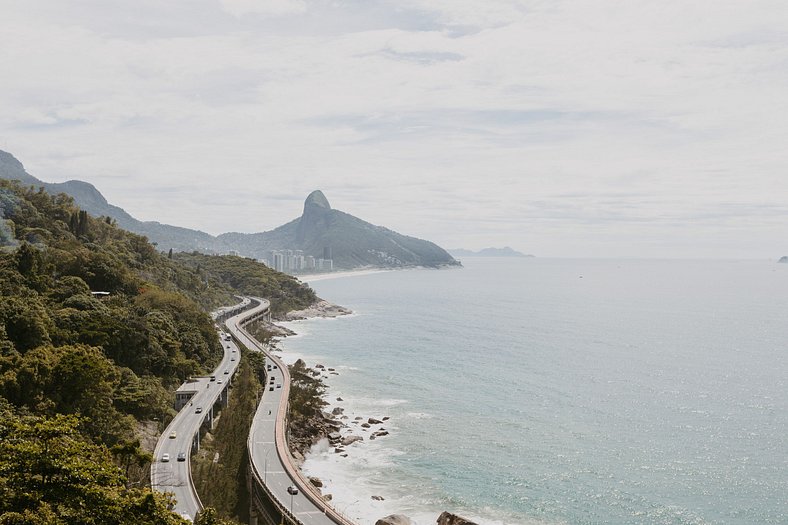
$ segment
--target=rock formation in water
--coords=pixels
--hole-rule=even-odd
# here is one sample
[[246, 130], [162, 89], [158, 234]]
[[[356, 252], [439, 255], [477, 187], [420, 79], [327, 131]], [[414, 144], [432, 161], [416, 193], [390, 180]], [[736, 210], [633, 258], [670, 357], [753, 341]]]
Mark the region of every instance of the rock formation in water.
[[476, 523], [466, 519], [454, 514], [445, 511], [437, 518], [437, 525], [477, 525]]

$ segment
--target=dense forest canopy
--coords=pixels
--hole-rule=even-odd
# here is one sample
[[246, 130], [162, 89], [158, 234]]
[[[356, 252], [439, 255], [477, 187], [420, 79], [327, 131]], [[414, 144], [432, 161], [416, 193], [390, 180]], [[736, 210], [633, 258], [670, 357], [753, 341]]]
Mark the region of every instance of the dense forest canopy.
[[[179, 523], [180, 519], [166, 512], [167, 498], [139, 487], [147, 482], [142, 478], [130, 489], [129, 461], [149, 462], [151, 458], [139, 449], [136, 432], [140, 420], [166, 421], [173, 416], [172, 392], [186, 377], [210, 371], [221, 358], [221, 345], [206, 309], [237, 302], [233, 295], [241, 291], [282, 301], [286, 308], [304, 307], [316, 299], [310, 288], [252, 261], [194, 255], [170, 257], [158, 252], [145, 238], [119, 229], [109, 218], [94, 218], [75, 206], [71, 198], [0, 179], [0, 420], [0, 524], [67, 523]], [[235, 275], [233, 271], [250, 272], [251, 276]]]
[[237, 256], [217, 256], [207, 255], [196, 252], [175, 254], [174, 259], [185, 266], [195, 269], [200, 269], [206, 274], [243, 294], [255, 295], [267, 298], [271, 301], [271, 309], [274, 314], [283, 314], [289, 311], [302, 309], [318, 300], [313, 290], [290, 276], [272, 269], [251, 259]]

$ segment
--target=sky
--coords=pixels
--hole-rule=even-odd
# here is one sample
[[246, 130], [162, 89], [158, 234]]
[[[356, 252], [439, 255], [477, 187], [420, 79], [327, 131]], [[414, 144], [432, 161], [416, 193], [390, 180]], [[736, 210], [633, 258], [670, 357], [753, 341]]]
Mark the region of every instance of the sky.
[[368, 221], [451, 248], [511, 247], [535, 255], [564, 257], [775, 258], [788, 253], [788, 2], [767, 0], [285, 0], [25, 0], [0, 0], [0, 147], [20, 159], [30, 173], [50, 183], [78, 178], [92, 183], [112, 202], [137, 217], [218, 233], [266, 231], [298, 216], [309, 191], [322, 189], [333, 206]]

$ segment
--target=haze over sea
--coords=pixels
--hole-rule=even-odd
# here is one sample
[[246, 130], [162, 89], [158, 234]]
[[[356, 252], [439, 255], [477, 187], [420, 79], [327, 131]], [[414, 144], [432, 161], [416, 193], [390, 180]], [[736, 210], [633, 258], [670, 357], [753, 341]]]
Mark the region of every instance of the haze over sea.
[[423, 525], [434, 523], [438, 513], [446, 509], [482, 523], [533, 524], [788, 524], [788, 266], [772, 262], [732, 261], [497, 259], [467, 258], [464, 269], [400, 271], [313, 282], [318, 295], [354, 310], [358, 314], [335, 320], [311, 320], [289, 324], [304, 336], [287, 339], [283, 344], [288, 361], [302, 355], [310, 366], [319, 362], [340, 372], [327, 378], [331, 406], [342, 406], [350, 418], [391, 416], [384, 425], [391, 435], [347, 447], [348, 458], [324, 449], [309, 456], [304, 470], [321, 478], [339, 510], [367, 525], [390, 513], [404, 513]]

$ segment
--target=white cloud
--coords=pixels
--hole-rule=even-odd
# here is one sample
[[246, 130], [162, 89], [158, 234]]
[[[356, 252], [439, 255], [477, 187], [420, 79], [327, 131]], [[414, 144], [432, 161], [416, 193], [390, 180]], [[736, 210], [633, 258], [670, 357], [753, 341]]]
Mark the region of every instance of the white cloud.
[[[300, 202], [269, 196], [302, 195], [321, 187], [335, 206], [377, 223], [454, 246], [510, 245], [541, 254], [576, 255], [595, 253], [643, 255], [771, 255], [788, 232], [781, 196], [788, 193], [784, 139], [788, 132], [788, 35], [778, 22], [788, 17], [788, 5], [767, 0], [715, 2], [714, 10], [687, 2], [605, 1], [425, 1], [187, 2], [143, 3], [128, 25], [108, 4], [84, 1], [82, 9], [63, 10], [58, 2], [39, 2], [34, 6], [4, 5], [0, 28], [0, 67], [8, 78], [0, 86], [0, 147], [16, 154], [35, 175], [48, 180], [83, 179], [96, 183], [110, 200], [138, 216], [213, 231], [269, 229], [299, 214]], [[183, 199], [172, 199], [173, 190], [182, 189]]]
[[250, 14], [261, 15], [287, 15], [303, 13], [307, 7], [306, 2], [302, 0], [219, 0], [223, 9], [234, 16], [239, 17]]

